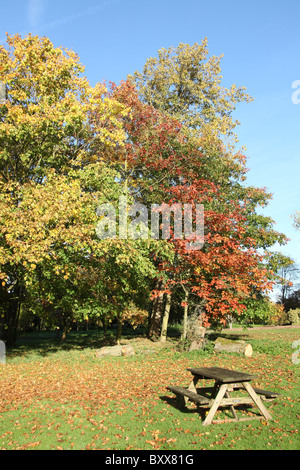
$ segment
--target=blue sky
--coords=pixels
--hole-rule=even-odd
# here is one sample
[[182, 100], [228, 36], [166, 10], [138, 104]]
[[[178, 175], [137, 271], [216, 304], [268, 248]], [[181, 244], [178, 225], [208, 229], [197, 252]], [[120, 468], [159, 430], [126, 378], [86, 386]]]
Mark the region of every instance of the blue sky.
[[[95, 0], [11, 0], [7, 2], [2, 0], [0, 7], [0, 43], [5, 43], [5, 33], [19, 33], [23, 36], [30, 32], [49, 37], [55, 46], [60, 46], [75, 50], [86, 67], [85, 74], [92, 84], [106, 80], [118, 83], [129, 74], [141, 69], [147, 58], [155, 56], [160, 47], [177, 46], [180, 42], [193, 44], [207, 37], [210, 55], [224, 55], [222, 62], [222, 73], [225, 87], [234, 84], [246, 87], [249, 94], [256, 100], [249, 104], [242, 104], [237, 107], [235, 116], [241, 123], [238, 132], [240, 146], [246, 146], [248, 159], [248, 184], [265, 188], [273, 194], [273, 199], [263, 213], [275, 219], [277, 230], [286, 234], [292, 240], [281, 251], [291, 257], [300, 265], [300, 232], [294, 229], [292, 217], [296, 210], [300, 210], [300, 134], [299, 130], [300, 116], [300, 90], [291, 88], [294, 81], [300, 80], [300, 0], [255, 0], [244, 2], [233, 0], [122, 0], [99, 1]], [[297, 93], [296, 100], [292, 100], [293, 93]]]

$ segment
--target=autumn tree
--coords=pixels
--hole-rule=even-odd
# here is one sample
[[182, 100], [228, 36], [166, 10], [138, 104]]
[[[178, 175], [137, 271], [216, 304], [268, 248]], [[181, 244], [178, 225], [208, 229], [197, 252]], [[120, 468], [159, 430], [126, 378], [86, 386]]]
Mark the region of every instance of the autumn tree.
[[[23, 183], [29, 179], [42, 180], [47, 169], [54, 168], [60, 172], [71, 164], [79, 164], [83, 155], [88, 162], [94, 157], [87, 152], [91, 141], [96, 142], [100, 148], [107, 146], [113, 147], [124, 139], [124, 135], [115, 116], [126, 111], [119, 103], [104, 97], [106, 89], [101, 83], [92, 88], [86, 79], [81, 76], [84, 69], [75, 53], [54, 47], [48, 39], [30, 35], [24, 39], [17, 35], [7, 37], [8, 48], [1, 46], [0, 51], [1, 68], [0, 73], [0, 81], [6, 84], [8, 98], [1, 107], [1, 129], [0, 140], [1, 158], [0, 173], [4, 181], [16, 181]], [[102, 119], [95, 125], [93, 114], [96, 109], [102, 114]]]
[[[273, 230], [271, 219], [258, 216], [256, 207], [266, 205], [270, 197], [264, 190], [246, 186], [246, 159], [230, 140], [237, 122], [231, 117], [237, 102], [250, 99], [243, 89], [233, 85], [229, 90], [221, 86], [220, 58], [208, 58], [206, 41], [193, 47], [181, 44], [177, 49], [160, 50], [158, 59], [148, 59], [143, 74], [135, 73], [136, 90], [132, 79], [108, 89], [102, 83], [92, 87], [82, 75], [83, 68], [74, 52], [55, 48], [48, 39], [29, 35], [24, 39], [17, 35], [7, 38], [8, 48], [0, 47], [0, 82], [6, 85], [0, 108], [0, 183], [1, 187], [0, 240], [0, 277], [6, 340], [13, 343], [22, 298], [31, 294], [44, 305], [63, 310], [69, 322], [83, 314], [104, 316], [105, 320], [117, 317], [119, 342], [122, 324], [126, 318], [143, 318], [144, 307], [152, 292], [153, 306], [150, 318], [150, 337], [159, 338], [162, 312], [166, 295], [166, 320], [170, 314], [172, 290], [178, 287], [205, 305], [206, 322], [225, 321], [229, 312], [239, 314], [244, 308], [243, 299], [256, 289], [266, 290], [270, 285], [270, 279], [257, 248], [265, 248], [277, 241], [284, 243], [285, 236]], [[121, 196], [131, 203], [142, 204], [149, 212], [153, 204], [190, 204], [194, 210], [198, 203], [205, 206], [204, 246], [196, 251], [187, 249], [191, 239], [174, 237], [174, 216], [170, 217], [171, 229], [167, 239], [159, 240], [116, 232], [114, 239], [98, 239], [96, 232], [98, 207], [103, 203], [111, 203], [117, 217], [128, 217], [134, 228], [138, 226], [138, 214], [131, 214], [129, 208], [120, 209], [118, 204]], [[186, 312], [189, 304], [186, 300], [183, 305]], [[162, 339], [167, 335], [165, 324]]]
[[[224, 320], [230, 311], [235, 310], [238, 314], [242, 309], [241, 297], [250, 293], [250, 286], [267, 287], [266, 270], [258, 267], [258, 263], [261, 259], [256, 251], [254, 240], [247, 236], [244, 225], [246, 214], [250, 210], [246, 201], [243, 205], [237, 199], [230, 201], [226, 192], [210, 178], [205, 179], [200, 170], [207, 162], [206, 156], [192, 144], [178, 121], [147, 104], [140, 102], [134, 88], [127, 82], [113, 90], [118, 100], [131, 108], [131, 120], [125, 120], [124, 124], [127, 136], [126, 145], [120, 152], [117, 162], [126, 173], [127, 189], [134, 198], [150, 207], [152, 202], [160, 203], [164, 202], [170, 205], [176, 201], [182, 204], [204, 204], [206, 210], [205, 245], [203, 249], [192, 252], [187, 249], [188, 240], [176, 240], [173, 236], [174, 226], [171, 221], [171, 233], [167, 245], [174, 254], [168, 259], [163, 256], [156, 256], [156, 261], [161, 274], [153, 285], [153, 309], [151, 314], [149, 336], [159, 337], [164, 300], [163, 293], [166, 292], [166, 315], [170, 305], [170, 293], [175, 286], [181, 286], [184, 292], [189, 292], [201, 300], [206, 300], [207, 321]], [[186, 300], [182, 306], [186, 309]], [[220, 281], [222, 275], [224, 280]]]
[[[239, 102], [249, 102], [253, 99], [246, 92], [245, 87], [233, 85], [229, 88], [222, 86], [221, 64], [222, 56], [209, 56], [207, 37], [200, 44], [196, 43], [192, 45], [180, 43], [177, 47], [163, 48], [158, 51], [158, 56], [147, 60], [142, 71], [137, 71], [129, 78], [136, 86], [141, 100], [173, 118], [181, 124], [182, 128], [181, 132], [186, 135], [192, 148], [197, 148], [201, 153], [201, 164], [194, 168], [197, 176], [210, 181], [222, 188], [223, 200], [226, 205], [232, 200], [247, 201], [247, 217], [245, 221], [248, 236], [256, 239], [260, 247], [267, 248], [277, 242], [281, 244], [286, 243], [286, 236], [274, 230], [274, 221], [269, 217], [263, 216], [257, 213], [257, 207], [266, 207], [273, 196], [264, 189], [248, 186], [246, 181], [248, 169], [244, 149], [237, 149], [238, 140], [234, 131], [240, 122], [232, 116]], [[217, 204], [223, 203], [219, 198]]]
[[[234, 132], [238, 122], [232, 117], [238, 102], [249, 102], [252, 98], [246, 93], [245, 88], [233, 85], [229, 88], [222, 87], [221, 64], [221, 57], [208, 57], [207, 38], [200, 44], [189, 45], [180, 43], [177, 48], [159, 49], [157, 57], [148, 59], [142, 71], [137, 71], [129, 78], [136, 86], [142, 101], [180, 123], [181, 146], [184, 138], [184, 145], [176, 156], [176, 166], [172, 169], [165, 163], [171, 178], [159, 187], [164, 194], [173, 193], [171, 200], [205, 204], [205, 228], [206, 232], [204, 248], [198, 252], [187, 254], [182, 246], [179, 250], [180, 261], [173, 273], [177, 270], [178, 280], [185, 289], [189, 286], [189, 292], [198, 292], [199, 297], [206, 299], [207, 311], [213, 321], [219, 316], [225, 322], [226, 314], [237, 313], [243, 309], [241, 300], [251, 293], [251, 289], [246, 288], [248, 279], [254, 290], [261, 284], [261, 288], [271, 285], [263, 281], [268, 277], [263, 257], [258, 256], [257, 249], [262, 248], [266, 249], [277, 242], [284, 244], [287, 238], [273, 229], [273, 219], [257, 214], [257, 208], [266, 206], [272, 196], [263, 189], [247, 186], [246, 181], [247, 168], [243, 149], [236, 150], [237, 138]], [[251, 271], [257, 285], [247, 277]]]
[[147, 279], [155, 277], [156, 268], [150, 253], [160, 253], [160, 247], [156, 240], [99, 239], [96, 232], [98, 221], [97, 208], [108, 201], [118, 210], [119, 197], [127, 191], [129, 174], [126, 170], [126, 141], [128, 137], [123, 123], [131, 123], [131, 102], [123, 103], [101, 83], [92, 88], [82, 74], [83, 68], [74, 52], [55, 48], [48, 39], [29, 35], [24, 40], [19, 35], [7, 38], [8, 48], [0, 47], [1, 61], [0, 80], [6, 87], [6, 99], [1, 105], [0, 153], [1, 215], [0, 271], [3, 306], [1, 312], [5, 339], [9, 345], [14, 342], [21, 302], [29, 296], [43, 308], [38, 311], [42, 314], [63, 312], [61, 318], [65, 335], [73, 320], [79, 319], [83, 313], [89, 317], [105, 315], [105, 320], [117, 318], [119, 324], [118, 341], [124, 319], [135, 321], [143, 310], [143, 294], [151, 295]]
[[[81, 186], [78, 176], [78, 171], [94, 162], [99, 162], [99, 156], [93, 154], [90, 149], [91, 143], [96, 143], [100, 152], [105, 147], [113, 148], [123, 145], [124, 133], [116, 116], [129, 113], [124, 106], [106, 96], [106, 88], [101, 83], [92, 88], [82, 75], [83, 69], [75, 53], [57, 48], [46, 38], [30, 35], [23, 39], [17, 35], [7, 37], [7, 48], [0, 46], [0, 82], [5, 84], [7, 95], [0, 108], [0, 155], [1, 223], [0, 272], [3, 298], [6, 302], [5, 337], [8, 343], [13, 343], [22, 299], [26, 291], [26, 286], [39, 264], [49, 260], [58, 260], [56, 248], [86, 253], [95, 236], [97, 193], [92, 193]], [[93, 116], [96, 110], [101, 117], [96, 123]]]
[[198, 139], [201, 138], [204, 145], [208, 144], [207, 137], [217, 137], [221, 135], [228, 136], [239, 123], [231, 117], [237, 102], [252, 100], [250, 96], [245, 92], [245, 88], [233, 85], [228, 89], [222, 86], [221, 68], [220, 63], [222, 57], [208, 57], [207, 37], [201, 43], [192, 45], [180, 43], [177, 48], [171, 47], [167, 49], [163, 48], [158, 51], [158, 57], [148, 59], [141, 73], [136, 71], [132, 77], [143, 100], [157, 109], [172, 116], [181, 123], [185, 125], [185, 131], [193, 135]]

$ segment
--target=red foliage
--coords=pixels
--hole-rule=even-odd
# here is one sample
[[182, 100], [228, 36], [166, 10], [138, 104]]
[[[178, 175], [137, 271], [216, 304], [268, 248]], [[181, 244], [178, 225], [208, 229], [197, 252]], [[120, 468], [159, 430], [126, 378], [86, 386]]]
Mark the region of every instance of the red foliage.
[[[179, 123], [150, 106], [142, 103], [132, 84], [126, 82], [117, 87], [113, 87], [112, 94], [120, 101], [131, 108], [131, 119], [125, 118], [124, 123], [128, 137], [126, 145], [126, 154], [129, 168], [134, 176], [131, 184], [144, 194], [142, 201], [150, 200], [160, 204], [163, 202], [170, 205], [176, 202], [183, 204], [203, 204], [205, 212], [205, 226], [204, 245], [201, 250], [187, 250], [188, 239], [178, 240], [171, 239], [176, 255], [176, 265], [162, 260], [161, 269], [170, 272], [169, 286], [184, 281], [188, 284], [190, 291], [206, 301], [205, 307], [208, 321], [218, 318], [221, 323], [226, 321], [226, 316], [234, 311], [239, 314], [244, 308], [243, 299], [249, 295], [253, 289], [265, 290], [271, 287], [266, 270], [260, 266], [262, 259], [257, 250], [255, 240], [248, 237], [244, 228], [247, 211], [252, 211], [249, 200], [229, 199], [226, 185], [215, 183], [216, 178], [212, 166], [209, 172], [210, 156], [203, 153], [186, 138]], [[236, 172], [238, 167], [241, 174], [246, 173], [245, 160], [238, 154], [231, 159], [232, 173]], [[228, 159], [224, 147], [220, 145], [218, 159]]]

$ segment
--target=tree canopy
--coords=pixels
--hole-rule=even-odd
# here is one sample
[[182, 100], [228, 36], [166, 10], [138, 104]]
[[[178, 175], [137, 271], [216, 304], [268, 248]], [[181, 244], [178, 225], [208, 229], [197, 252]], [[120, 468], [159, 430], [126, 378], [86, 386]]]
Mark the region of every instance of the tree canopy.
[[[118, 322], [118, 341], [124, 320], [134, 325], [148, 321], [150, 336], [159, 338], [165, 297], [169, 311], [175, 297], [185, 310], [189, 304], [201, 308], [203, 324], [227, 323], [228, 316], [239, 315], [246, 307], [246, 300], [257, 292], [268, 292], [274, 280], [261, 249], [267, 250], [276, 242], [285, 243], [286, 237], [274, 230], [272, 220], [257, 213], [258, 208], [267, 204], [271, 197], [264, 189], [246, 186], [246, 159], [241, 150], [235, 149], [236, 139], [233, 133], [237, 123], [232, 117], [236, 103], [250, 100], [243, 87], [222, 88], [220, 57], [208, 57], [207, 40], [193, 46], [181, 44], [176, 48], [160, 49], [157, 58], [147, 60], [143, 72], [137, 72], [119, 85], [96, 84], [93, 88], [83, 75], [84, 69], [75, 53], [54, 47], [49, 39], [30, 35], [24, 38], [17, 36], [7, 36], [7, 47], [0, 46], [0, 83], [5, 84], [6, 93], [0, 104], [0, 282], [2, 335], [9, 344], [13, 343], [22, 305], [31, 305], [31, 311], [53, 325], [59, 323], [66, 333], [74, 321], [97, 318], [105, 325], [116, 318]], [[98, 239], [97, 226], [102, 219], [98, 209], [103, 203], [112, 205], [117, 221], [124, 220], [140, 235], [139, 211], [146, 210], [148, 216], [143, 237], [122, 233], [119, 225], [114, 238]], [[169, 237], [162, 237], [164, 227], [160, 227], [160, 239], [151, 236], [151, 212], [154, 207], [173, 207], [180, 205], [179, 219], [170, 211]], [[192, 249], [197, 227], [196, 208], [204, 207], [205, 218], [202, 248]], [[182, 237], [176, 237], [174, 224], [183, 219], [185, 205], [191, 209], [189, 230], [183, 223]], [[120, 207], [121, 198], [126, 199], [126, 206]]]

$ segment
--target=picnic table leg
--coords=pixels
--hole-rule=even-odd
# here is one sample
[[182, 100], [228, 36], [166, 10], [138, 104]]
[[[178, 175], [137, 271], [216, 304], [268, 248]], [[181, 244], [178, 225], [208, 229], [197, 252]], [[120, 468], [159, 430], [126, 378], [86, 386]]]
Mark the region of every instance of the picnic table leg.
[[199, 379], [199, 377], [195, 376], [194, 377], [188, 388], [188, 390], [193, 391], [191, 392], [197, 393], [196, 386]]
[[248, 393], [254, 402], [258, 407], [262, 415], [268, 420], [272, 420], [272, 416], [271, 415], [262, 402], [261, 398], [258, 396], [249, 382], [244, 382], [243, 384]]
[[[189, 386], [188, 389], [189, 390], [195, 393], [197, 393], [196, 386], [199, 379], [199, 377], [195, 376], [194, 376], [192, 381]], [[184, 400], [185, 406], [188, 404], [189, 400], [187, 397], [184, 397]]]
[[177, 407], [182, 410], [185, 409], [186, 406], [188, 401], [187, 397], [181, 396], [183, 395], [176, 394], [176, 399]]
[[[235, 409], [233, 405], [230, 405], [230, 408], [235, 419], [238, 421], [239, 419], [236, 413]], [[227, 398], [231, 398], [229, 391], [227, 390], [225, 394], [225, 395]]]
[[216, 412], [227, 390], [227, 384], [222, 384], [220, 387], [211, 407], [203, 423], [202, 422], [203, 426], [210, 425]]

